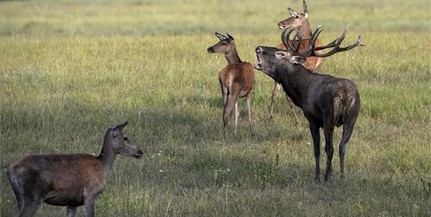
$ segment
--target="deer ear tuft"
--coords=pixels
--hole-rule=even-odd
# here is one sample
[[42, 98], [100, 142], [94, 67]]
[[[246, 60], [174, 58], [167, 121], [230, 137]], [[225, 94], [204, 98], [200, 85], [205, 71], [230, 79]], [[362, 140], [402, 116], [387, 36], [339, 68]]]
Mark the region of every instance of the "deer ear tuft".
[[306, 59], [306, 57], [298, 56], [293, 56], [290, 60], [290, 61], [292, 64], [296, 64], [301, 65], [305, 63]]
[[232, 37], [229, 33], [226, 33], [226, 34], [228, 37], [230, 41], [234, 41], [233, 35]]
[[215, 36], [218, 38], [219, 38], [220, 41], [223, 40], [227, 39], [227, 37], [217, 32], [215, 32]]
[[288, 12], [290, 13], [291, 17], [294, 17], [298, 15], [298, 13], [294, 10], [289, 7], [288, 8]]
[[283, 51], [277, 51], [276, 53], [275, 51], [275, 56], [278, 58], [285, 59], [287, 56], [287, 52]]

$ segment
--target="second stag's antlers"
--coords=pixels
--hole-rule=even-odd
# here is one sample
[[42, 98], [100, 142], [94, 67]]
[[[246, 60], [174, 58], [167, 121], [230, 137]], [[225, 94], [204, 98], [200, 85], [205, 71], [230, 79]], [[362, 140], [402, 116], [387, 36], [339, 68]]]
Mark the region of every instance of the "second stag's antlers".
[[[315, 47], [315, 42], [323, 29], [323, 25], [319, 25], [310, 38], [309, 47], [304, 53], [298, 53], [299, 47], [299, 43], [296, 43], [296, 47], [293, 42], [298, 40], [302, 40], [302, 36], [296, 34], [294, 38], [291, 43], [289, 43], [291, 34], [296, 28], [289, 28], [285, 29], [281, 35], [281, 39], [283, 44], [290, 50], [295, 52], [304, 57], [314, 56], [317, 57], [327, 57], [339, 52], [343, 52], [354, 48], [358, 46], [365, 46], [361, 42], [361, 35], [359, 35], [356, 42], [348, 46], [344, 47], [340, 47], [340, 45], [344, 39], [347, 33], [348, 25], [344, 30], [340, 37], [331, 42], [326, 45], [318, 47]], [[319, 54], [314, 51], [329, 49], [327, 48], [334, 48], [327, 53], [323, 53]]]

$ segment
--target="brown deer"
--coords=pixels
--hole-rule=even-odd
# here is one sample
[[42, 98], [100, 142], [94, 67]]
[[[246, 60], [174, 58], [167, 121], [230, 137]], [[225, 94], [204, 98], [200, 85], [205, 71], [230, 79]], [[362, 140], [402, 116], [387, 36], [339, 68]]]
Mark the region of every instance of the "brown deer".
[[125, 123], [109, 128], [106, 133], [101, 151], [98, 157], [86, 154], [60, 154], [30, 155], [22, 158], [10, 165], [7, 169], [8, 178], [17, 199], [20, 217], [28, 217], [33, 216], [43, 202], [51, 205], [62, 206], [67, 206], [67, 216], [71, 217], [75, 216], [77, 206], [85, 205], [85, 216], [90, 217], [94, 216], [94, 203], [96, 198], [104, 189], [113, 164], [117, 154], [139, 158], [143, 156], [143, 152], [122, 133], [122, 129], [127, 125], [126, 121]]
[[[296, 12], [294, 9], [288, 8], [289, 14], [290, 12], [290, 17], [278, 23], [278, 27], [281, 29], [290, 28], [295, 28], [297, 32], [297, 35], [301, 36], [302, 39], [298, 40], [294, 40], [290, 41], [290, 44], [295, 44], [299, 42], [299, 52], [305, 51], [309, 46], [309, 41], [311, 37], [312, 32], [308, 17], [309, 16], [306, 2], [303, 0], [303, 12], [301, 13]], [[322, 66], [325, 58], [311, 56], [307, 57], [305, 63], [303, 64], [305, 68], [312, 70], [314, 72], [318, 72]], [[274, 106], [277, 100], [279, 94], [281, 90], [281, 85], [275, 81], [273, 92], [272, 93], [270, 109], [270, 118], [274, 118], [273, 117]], [[290, 98], [286, 94], [286, 98], [293, 113], [297, 121], [299, 120], [297, 115], [294, 109], [294, 105]], [[322, 43], [318, 38], [315, 43], [315, 46], [320, 46]], [[289, 49], [282, 43], [280, 43], [279, 48], [282, 49]], [[321, 53], [321, 50], [316, 52]]]
[[243, 62], [240, 58], [237, 51], [234, 38], [227, 33], [226, 36], [216, 32], [215, 34], [220, 41], [206, 50], [210, 53], [223, 53], [228, 63], [219, 73], [219, 81], [220, 83], [223, 101], [223, 115], [224, 137], [227, 142], [228, 138], [227, 134], [228, 118], [232, 110], [234, 109], [235, 123], [235, 132], [236, 134], [239, 114], [238, 109], [238, 99], [244, 97], [246, 98], [246, 105], [247, 109], [249, 126], [251, 135], [253, 135], [251, 123], [251, 105], [252, 91], [254, 84], [255, 75], [253, 65], [248, 62]]
[[[315, 175], [316, 180], [320, 180], [320, 128], [323, 128], [325, 140], [325, 149], [327, 156], [327, 162], [325, 176], [325, 180], [328, 180], [332, 172], [333, 142], [333, 134], [335, 126], [339, 127], [343, 124], [343, 131], [339, 149], [341, 178], [344, 179], [344, 158], [346, 150], [346, 146], [352, 134], [360, 109], [360, 99], [359, 92], [355, 84], [349, 80], [328, 75], [315, 73], [311, 70], [304, 67], [303, 65], [307, 57], [313, 56], [320, 57], [327, 57], [339, 52], [346, 51], [358, 46], [363, 46], [360, 42], [361, 36], [359, 35], [357, 42], [346, 47], [340, 47], [341, 42], [345, 39], [347, 27], [340, 37], [327, 45], [319, 47], [314, 46], [318, 36], [322, 30], [321, 25], [312, 35], [310, 42], [311, 47], [304, 52], [294, 52], [298, 49], [289, 44], [290, 35], [294, 30], [294, 28], [288, 28], [283, 31], [282, 37], [282, 41], [289, 50], [283, 50], [278, 48], [259, 46], [256, 48], [257, 62], [254, 67], [263, 72], [282, 85], [285, 92], [292, 100], [295, 105], [302, 109], [304, 115], [307, 119], [309, 123], [309, 128], [313, 139], [315, 162], [316, 162]], [[315, 51], [328, 49], [333, 48], [329, 52], [322, 54]]]

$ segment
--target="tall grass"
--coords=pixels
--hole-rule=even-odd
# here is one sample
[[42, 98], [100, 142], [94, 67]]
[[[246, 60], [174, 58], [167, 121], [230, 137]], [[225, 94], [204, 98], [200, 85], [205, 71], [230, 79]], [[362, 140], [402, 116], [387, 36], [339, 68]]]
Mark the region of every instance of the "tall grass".
[[[430, 142], [431, 96], [429, 1], [377, 1], [308, 1], [312, 25], [325, 24], [322, 41], [329, 41], [340, 33], [346, 24], [352, 23], [346, 42], [355, 40], [357, 34], [362, 33], [366, 46], [328, 58], [321, 71], [354, 80], [361, 92], [362, 110], [347, 151], [346, 159], [347, 181], [339, 180], [338, 158], [334, 158], [334, 178], [327, 183], [314, 183], [313, 178], [314, 167], [311, 140], [305, 118], [297, 124], [284, 99], [280, 96], [274, 120], [268, 120], [268, 109], [273, 80], [256, 71], [256, 84], [253, 94], [253, 126], [256, 136], [250, 137], [245, 118], [240, 119], [238, 131], [230, 144], [223, 143], [221, 98], [216, 74], [226, 63], [222, 56], [206, 54], [206, 48], [217, 41], [213, 31], [227, 31], [235, 37], [241, 59], [255, 62], [254, 48], [258, 45], [277, 45], [280, 35], [274, 24], [287, 16], [286, 7], [301, 8], [300, 1], [262, 3], [249, 0], [244, 7], [239, 1], [98, 1], [91, 3], [72, 1], [1, 2], [0, 86], [1, 90], [0, 123], [0, 166], [4, 168], [18, 158], [30, 153], [98, 153], [106, 127], [129, 119], [125, 132], [145, 150], [146, 156], [142, 161], [118, 156], [105, 192], [96, 200], [96, 215], [101, 216], [430, 216], [431, 160]], [[1, 174], [0, 216], [12, 216], [17, 212], [16, 202], [3, 170]], [[65, 209], [44, 205], [36, 216], [64, 216]], [[236, 14], [228, 13], [227, 8], [235, 8]], [[341, 133], [338, 129], [335, 141], [339, 141]], [[78, 214], [83, 215], [82, 207]]]

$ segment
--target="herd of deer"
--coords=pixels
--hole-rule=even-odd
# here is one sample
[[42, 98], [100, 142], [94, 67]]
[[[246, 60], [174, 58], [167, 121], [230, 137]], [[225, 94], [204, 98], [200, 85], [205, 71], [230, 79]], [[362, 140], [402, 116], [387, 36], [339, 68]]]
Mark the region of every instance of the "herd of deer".
[[[346, 34], [346, 28], [340, 37], [328, 44], [323, 46], [318, 37], [322, 30], [320, 25], [313, 33], [308, 20], [307, 4], [303, 0], [303, 13], [299, 13], [288, 7], [290, 17], [278, 23], [278, 27], [284, 30], [281, 36], [282, 43], [277, 47], [258, 46], [255, 50], [257, 61], [254, 65], [241, 60], [236, 49], [234, 38], [230, 34], [223, 35], [216, 32], [219, 42], [206, 50], [211, 53], [223, 53], [228, 63], [219, 73], [219, 79], [223, 101], [223, 115], [224, 139], [228, 140], [228, 118], [233, 109], [235, 118], [235, 133], [239, 114], [237, 102], [239, 98], [245, 97], [246, 101], [250, 131], [253, 136], [251, 121], [251, 95], [255, 80], [254, 69], [259, 70], [271, 77], [275, 81], [270, 108], [270, 117], [273, 117], [273, 106], [282, 87], [286, 93], [286, 97], [297, 119], [297, 114], [293, 110], [293, 104], [301, 108], [309, 123], [309, 128], [313, 139], [315, 162], [315, 179], [320, 180], [320, 128], [323, 128], [325, 140], [325, 151], [327, 155], [327, 163], [325, 175], [325, 180], [329, 180], [332, 170], [333, 144], [333, 134], [335, 126], [339, 127], [343, 124], [343, 131], [341, 141], [339, 145], [340, 169], [341, 178], [344, 178], [344, 157], [347, 145], [360, 110], [360, 99], [358, 89], [352, 81], [345, 79], [317, 73], [323, 64], [323, 59], [336, 53], [346, 51], [358, 46], [364, 46], [360, 43], [361, 35], [355, 43], [346, 47], [339, 47]], [[57, 154], [31, 155], [21, 158], [7, 167], [7, 176], [17, 199], [20, 217], [33, 216], [43, 202], [53, 205], [67, 207], [67, 217], [74, 217], [78, 206], [85, 205], [85, 217], [94, 216], [94, 203], [96, 198], [104, 189], [114, 161], [117, 154], [139, 158], [143, 156], [143, 152], [123, 134], [122, 130], [128, 124], [127, 122], [109, 128], [106, 132], [100, 154], [96, 157], [88, 154]], [[296, 30], [294, 38], [290, 40], [290, 35]], [[322, 51], [332, 48], [326, 54]]]
[[[251, 124], [251, 97], [254, 81], [254, 73], [253, 68], [261, 71], [271, 77], [275, 82], [271, 100], [270, 117], [273, 117], [274, 104], [282, 86], [286, 94], [286, 97], [296, 118], [297, 116], [293, 109], [293, 105], [301, 108], [309, 123], [309, 128], [313, 141], [315, 161], [315, 179], [320, 180], [320, 128], [323, 128], [325, 140], [325, 151], [327, 155], [327, 163], [325, 175], [325, 180], [328, 180], [332, 171], [333, 143], [333, 135], [335, 126], [339, 127], [343, 125], [342, 137], [339, 146], [340, 168], [341, 178], [344, 178], [344, 157], [347, 143], [351, 137], [360, 109], [360, 98], [358, 89], [352, 81], [345, 79], [317, 73], [323, 64], [324, 57], [328, 57], [339, 52], [343, 52], [362, 45], [360, 35], [355, 43], [345, 47], [339, 47], [347, 34], [347, 26], [340, 37], [324, 46], [318, 38], [323, 28], [319, 26], [313, 33], [308, 18], [307, 2], [303, 1], [303, 12], [299, 13], [288, 7], [290, 17], [278, 23], [278, 27], [283, 30], [281, 37], [282, 43], [277, 47], [258, 46], [255, 50], [258, 62], [254, 66], [250, 63], [241, 61], [236, 50], [234, 38], [230, 35], [225, 36], [215, 32], [220, 41], [206, 50], [211, 53], [224, 53], [229, 64], [220, 71], [219, 78], [224, 102], [223, 115], [224, 137], [228, 141], [227, 128], [229, 115], [235, 107], [235, 131], [236, 133], [238, 115], [237, 102], [240, 97], [246, 97], [247, 101], [248, 118], [251, 134], [253, 134]], [[290, 35], [296, 30], [294, 38], [290, 40]], [[323, 53], [325, 49], [330, 49], [327, 53]]]

